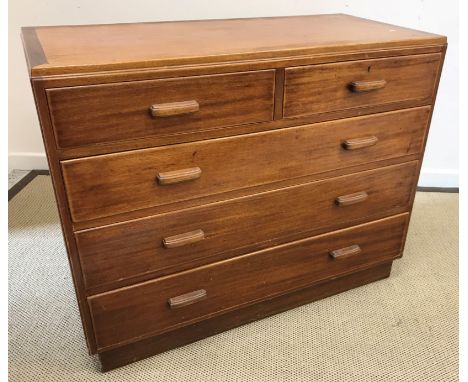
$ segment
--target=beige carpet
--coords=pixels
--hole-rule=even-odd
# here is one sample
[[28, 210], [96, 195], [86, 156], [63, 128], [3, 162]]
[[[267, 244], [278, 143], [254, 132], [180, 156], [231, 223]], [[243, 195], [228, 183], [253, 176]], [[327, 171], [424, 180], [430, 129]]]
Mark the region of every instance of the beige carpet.
[[49, 177], [39, 176], [9, 202], [9, 364], [11, 381], [242, 381], [250, 382], [299, 381], [372, 381], [456, 381], [458, 370], [458, 194], [418, 193], [404, 257], [395, 262], [390, 278], [253, 323], [105, 374], [99, 373], [96, 359], [87, 355]]

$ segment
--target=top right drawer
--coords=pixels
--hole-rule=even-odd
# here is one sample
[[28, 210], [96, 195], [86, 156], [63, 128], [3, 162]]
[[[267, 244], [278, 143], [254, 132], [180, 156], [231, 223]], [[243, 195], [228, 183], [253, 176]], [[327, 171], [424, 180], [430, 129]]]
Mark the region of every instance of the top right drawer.
[[387, 58], [305, 66], [287, 68], [285, 71], [284, 108], [283, 114], [285, 118], [344, 110], [363, 108], [395, 103], [397, 107], [408, 107], [430, 103], [433, 96], [441, 58], [441, 54], [430, 54]]

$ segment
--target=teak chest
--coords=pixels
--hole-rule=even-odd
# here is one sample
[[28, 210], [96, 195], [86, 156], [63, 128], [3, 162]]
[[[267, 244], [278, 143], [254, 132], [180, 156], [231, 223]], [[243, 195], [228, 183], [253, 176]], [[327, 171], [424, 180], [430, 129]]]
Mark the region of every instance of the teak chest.
[[128, 24], [23, 28], [23, 41], [86, 339], [91, 354], [98, 353], [104, 371], [312, 301], [389, 276], [393, 259], [401, 257], [446, 47], [445, 37], [340, 14], [334, 15]]

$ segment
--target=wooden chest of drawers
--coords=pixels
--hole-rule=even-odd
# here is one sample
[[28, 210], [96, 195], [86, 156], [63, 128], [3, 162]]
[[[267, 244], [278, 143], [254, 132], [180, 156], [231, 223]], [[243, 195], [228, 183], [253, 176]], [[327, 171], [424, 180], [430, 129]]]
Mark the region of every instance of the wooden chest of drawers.
[[444, 37], [344, 15], [106, 25], [23, 28], [23, 40], [86, 339], [91, 354], [98, 353], [104, 371], [216, 333], [324, 297], [389, 276], [392, 261], [402, 254], [426, 139], [446, 47]]

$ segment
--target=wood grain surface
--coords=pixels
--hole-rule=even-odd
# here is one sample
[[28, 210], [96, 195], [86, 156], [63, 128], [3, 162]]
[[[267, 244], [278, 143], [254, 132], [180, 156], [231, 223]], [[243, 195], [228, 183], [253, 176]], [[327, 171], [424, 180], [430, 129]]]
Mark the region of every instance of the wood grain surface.
[[[435, 88], [436, 76], [440, 63], [441, 54], [430, 54], [417, 56], [399, 57], [320, 65], [304, 66], [286, 69], [285, 77], [284, 102], [284, 117], [291, 117], [310, 114], [317, 114], [331, 111], [357, 108], [362, 109], [369, 106], [397, 102], [418, 100], [423, 104], [431, 102]], [[356, 92], [351, 85], [357, 81], [380, 81], [385, 80], [385, 87], [363, 92]]]
[[[198, 142], [67, 161], [61, 163], [73, 219], [77, 222], [201, 197], [308, 175], [316, 173], [420, 152], [427, 125], [427, 118], [430, 108], [420, 108], [389, 115], [383, 114], [315, 125], [304, 126], [236, 137]], [[188, 182], [164, 186], [159, 186], [155, 179], [159, 172], [179, 170], [198, 166], [202, 172], [201, 178]], [[371, 135], [378, 137], [379, 143], [371, 147], [349, 151], [341, 146], [346, 139]]]
[[236, 60], [271, 59], [279, 57], [324, 53], [329, 51], [338, 52], [349, 52], [367, 49], [401, 47], [442, 44], [446, 43], [446, 37], [341, 14], [219, 20], [125, 24], [37, 27], [33, 29], [37, 38], [29, 40], [25, 39], [25, 49], [28, 57], [37, 54], [39, 43], [44, 53], [39, 59], [28, 61], [36, 64], [30, 67], [31, 76], [38, 76], [141, 68], [174, 65], [182, 65], [232, 61]]
[[[127, 82], [112, 84], [50, 89], [46, 90], [58, 147], [74, 147], [98, 143], [153, 136], [173, 135], [195, 131], [272, 120], [273, 114], [274, 70], [231, 74], [145, 81]], [[190, 101], [197, 101], [199, 111], [184, 114], [155, 118], [152, 111], [157, 104], [180, 103]]]
[[[103, 350], [187, 325], [239, 307], [305, 287], [315, 282], [350, 272], [377, 262], [392, 260], [399, 252], [408, 214], [398, 216], [352, 228], [294, 242], [176, 274], [144, 283], [93, 296], [88, 299], [93, 319], [98, 349]], [[168, 298], [201, 289], [205, 290], [207, 295], [205, 299], [176, 310], [171, 310], [167, 302]], [[357, 243], [361, 249], [361, 253], [335, 262], [329, 255], [330, 250], [349, 246]]]
[[200, 321], [160, 335], [150, 337], [102, 352], [98, 354], [102, 371], [108, 371], [177, 347], [182, 346], [235, 327], [273, 315], [326, 297], [388, 277], [391, 271], [392, 261], [386, 261], [337, 278], [329, 279], [295, 291], [262, 301]]
[[[78, 232], [76, 236], [86, 286], [92, 294], [96, 287], [101, 286], [108, 290], [116, 286], [131, 284], [137, 276], [149, 278], [186, 269], [255, 250], [284, 243], [290, 240], [300, 238], [407, 211], [416, 179], [417, 161], [277, 190], [198, 207]], [[367, 201], [353, 205], [339, 206], [334, 203], [338, 196], [363, 191], [368, 195]], [[188, 241], [185, 245], [166, 247], [165, 238], [184, 234]]]

